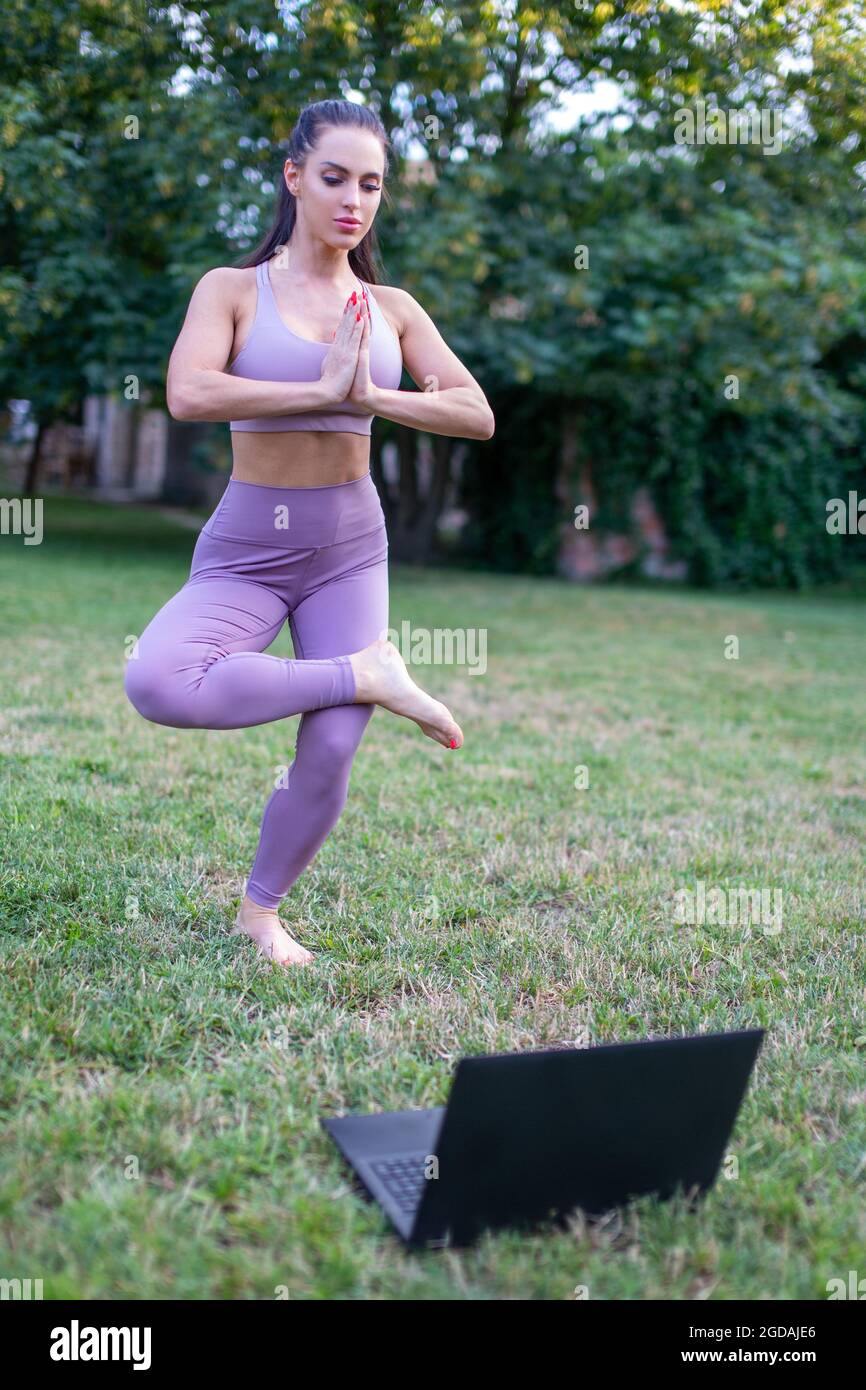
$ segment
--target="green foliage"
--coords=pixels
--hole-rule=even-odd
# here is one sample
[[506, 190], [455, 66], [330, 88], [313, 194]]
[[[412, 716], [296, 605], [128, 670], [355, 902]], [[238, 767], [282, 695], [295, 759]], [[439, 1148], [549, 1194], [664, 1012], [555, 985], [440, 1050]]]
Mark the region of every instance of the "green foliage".
[[[745, 7], [706, 0], [674, 8], [660, 0], [510, 9], [458, 1], [434, 12], [388, 0], [374, 8], [303, 6], [262, 30], [260, 8], [246, 0], [229, 0], [192, 13], [126, 1], [108, 7], [9, 0], [0, 19], [0, 399], [28, 398], [39, 421], [75, 416], [87, 392], [137, 390], [162, 405], [167, 361], [194, 283], [212, 265], [237, 263], [270, 220], [284, 140], [301, 105], [322, 96], [359, 93], [380, 112], [393, 142], [391, 193], [378, 222], [388, 280], [416, 295], [495, 404], [499, 429], [491, 442], [473, 446], [465, 493], [473, 511], [466, 553], [495, 568], [553, 569], [563, 520], [559, 426], [566, 414], [577, 423], [580, 467], [589, 468], [598, 498], [597, 529], [629, 527], [629, 501], [638, 485], [649, 485], [677, 553], [700, 583], [798, 585], [845, 574], [862, 561], [862, 537], [825, 535], [826, 502], [863, 484], [866, 315], [862, 163], [866, 126], [866, 37], [845, 0], [824, 0], [818, 14], [796, 3]], [[726, 110], [760, 106], [785, 118], [776, 154], [754, 144], [677, 144], [677, 112], [700, 99]], [[544, 123], [561, 99], [589, 91], [600, 78], [619, 84], [619, 111], [585, 117], [560, 134]], [[406, 180], [406, 157], [422, 148], [436, 177], [431, 184]], [[588, 267], [574, 266], [577, 246], [588, 247]]]
[[[687, 561], [690, 579], [699, 583], [795, 586], [841, 576], [866, 560], [866, 537], [827, 535], [827, 502], [865, 484], [866, 440], [866, 270], [858, 249], [866, 222], [838, 227], [816, 210], [802, 207], [785, 173], [762, 201], [756, 198], [757, 171], [734, 167], [726, 184], [706, 185], [705, 172], [680, 159], [653, 170], [598, 145], [579, 162], [569, 139], [550, 144], [543, 159], [525, 167], [521, 203], [509, 204], [510, 172], [495, 180], [475, 255], [482, 262], [487, 239], [530, 251], [525, 261], [496, 254], [475, 313], [475, 370], [494, 390], [498, 433], [473, 462], [467, 496], [476, 514], [469, 536], [473, 555], [495, 568], [502, 566], [502, 536], [526, 530], [525, 489], [513, 481], [513, 467], [532, 469], [534, 480], [556, 478], [560, 437], [548, 428], [551, 416], [571, 412], [579, 437], [577, 468], [589, 468], [599, 505], [590, 523], [598, 530], [630, 531], [629, 505], [637, 486], [649, 485], [677, 555]], [[552, 570], [557, 548], [537, 535], [530, 546], [533, 569], [543, 554]], [[514, 545], [509, 568], [524, 568], [527, 547]], [[549, 540], [567, 517], [563, 512], [550, 518]], [[605, 154], [604, 186], [591, 178]], [[526, 400], [516, 413], [510, 398], [517, 388]], [[506, 470], [507, 485], [487, 487]], [[500, 471], [499, 462], [524, 460]]]

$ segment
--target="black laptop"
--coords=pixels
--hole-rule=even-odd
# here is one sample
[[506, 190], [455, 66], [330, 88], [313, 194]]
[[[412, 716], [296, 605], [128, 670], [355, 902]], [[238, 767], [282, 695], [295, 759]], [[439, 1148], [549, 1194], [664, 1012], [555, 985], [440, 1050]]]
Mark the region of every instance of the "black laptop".
[[447, 1107], [321, 1119], [363, 1185], [409, 1245], [469, 1245], [488, 1227], [530, 1227], [578, 1208], [593, 1216], [642, 1194], [654, 1193], [664, 1200], [678, 1190], [693, 1199], [714, 1183], [765, 1029], [759, 1029], [561, 1049], [462, 1058], [457, 1064]]

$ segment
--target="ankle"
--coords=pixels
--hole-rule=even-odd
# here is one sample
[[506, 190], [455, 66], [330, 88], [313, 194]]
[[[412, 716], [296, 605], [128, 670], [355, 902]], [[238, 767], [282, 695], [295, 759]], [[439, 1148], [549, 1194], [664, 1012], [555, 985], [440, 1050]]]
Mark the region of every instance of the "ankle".
[[276, 909], [268, 908], [261, 905], [247, 895], [245, 895], [241, 903], [239, 911], [240, 915], [245, 919], [261, 919], [270, 918], [276, 920], [278, 916]]
[[353, 673], [355, 685], [354, 703], [371, 703], [374, 698], [373, 682], [369, 664], [364, 651], [349, 655], [349, 659]]

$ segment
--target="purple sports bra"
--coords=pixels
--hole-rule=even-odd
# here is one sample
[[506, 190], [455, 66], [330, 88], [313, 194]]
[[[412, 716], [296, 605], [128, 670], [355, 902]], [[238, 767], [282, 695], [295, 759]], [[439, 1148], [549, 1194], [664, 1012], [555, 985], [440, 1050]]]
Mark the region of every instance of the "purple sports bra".
[[[256, 266], [258, 291], [255, 318], [245, 343], [228, 369], [230, 374], [268, 381], [318, 381], [323, 359], [330, 345], [298, 336], [285, 325], [279, 315], [271, 283], [267, 261]], [[300, 412], [281, 417], [268, 417], [230, 421], [231, 431], [279, 431], [302, 430], [342, 431], [370, 435], [373, 413], [353, 403], [344, 401], [328, 406], [326, 410]], [[369, 285], [365, 285], [371, 312], [370, 335], [370, 377], [381, 389], [398, 389], [402, 374], [402, 356], [399, 341], [382, 314]]]

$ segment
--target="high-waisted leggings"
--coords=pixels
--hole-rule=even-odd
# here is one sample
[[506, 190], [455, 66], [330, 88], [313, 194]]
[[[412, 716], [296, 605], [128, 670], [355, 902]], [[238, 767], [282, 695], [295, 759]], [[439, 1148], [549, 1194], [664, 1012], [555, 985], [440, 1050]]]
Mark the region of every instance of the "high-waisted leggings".
[[[258, 848], [245, 891], [255, 903], [274, 909], [323, 843], [344, 808], [353, 758], [376, 706], [354, 703], [355, 682], [349, 656], [387, 633], [388, 624], [388, 546], [384, 513], [370, 472], [355, 481], [320, 487], [269, 487], [232, 479], [196, 541], [188, 582], [152, 617], [127, 662], [124, 683], [127, 696], [143, 718], [177, 728], [229, 729], [246, 727], [301, 714], [294, 758], [287, 775], [278, 781], [264, 809]], [[288, 618], [296, 660], [265, 654]]]

